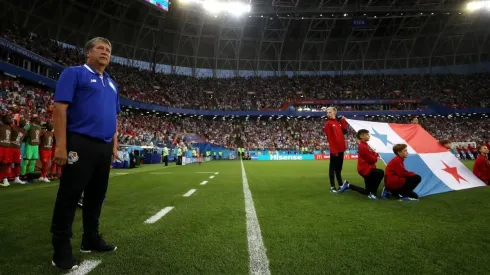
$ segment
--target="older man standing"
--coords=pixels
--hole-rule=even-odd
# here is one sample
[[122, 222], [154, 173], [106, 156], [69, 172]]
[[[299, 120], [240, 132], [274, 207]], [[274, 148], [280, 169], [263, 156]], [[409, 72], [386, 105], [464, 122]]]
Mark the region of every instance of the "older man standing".
[[61, 177], [51, 225], [52, 241], [54, 252], [52, 263], [56, 267], [67, 270], [78, 268], [79, 262], [73, 255], [71, 246], [72, 226], [77, 205], [80, 196], [84, 191], [83, 226], [83, 235], [81, 247], [81, 251], [86, 253], [94, 251], [105, 252], [116, 250], [116, 246], [106, 243], [99, 233], [99, 220], [102, 205], [107, 189], [111, 163], [113, 158], [117, 156], [117, 115], [120, 111], [118, 90], [116, 84], [105, 71], [110, 62], [112, 46], [109, 40], [97, 36], [85, 44], [85, 53], [87, 57], [87, 63], [82, 66], [76, 66], [65, 69], [59, 78], [55, 92], [54, 102], [54, 124], [56, 143], [54, 162], [58, 165], [65, 165]]

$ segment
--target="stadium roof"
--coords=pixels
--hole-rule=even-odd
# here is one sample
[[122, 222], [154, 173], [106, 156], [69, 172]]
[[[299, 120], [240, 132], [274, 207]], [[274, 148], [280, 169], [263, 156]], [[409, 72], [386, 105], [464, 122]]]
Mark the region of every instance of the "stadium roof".
[[[464, 2], [451, 0], [379, 0], [353, 1], [323, 0], [251, 0], [252, 13], [239, 17], [221, 14], [215, 17], [193, 7], [184, 7], [177, 2], [171, 2], [168, 14], [138, 0], [36, 0], [22, 1], [0, 0], [1, 18], [5, 18], [36, 33], [70, 44], [81, 46], [91, 37], [102, 36], [109, 38], [113, 43], [113, 55], [157, 63], [196, 68], [210, 68], [214, 70], [264, 70], [283, 71], [372, 70], [440, 66], [477, 63], [490, 60], [490, 12], [470, 13], [464, 10]], [[353, 18], [361, 18], [368, 24], [360, 28], [353, 28]]]

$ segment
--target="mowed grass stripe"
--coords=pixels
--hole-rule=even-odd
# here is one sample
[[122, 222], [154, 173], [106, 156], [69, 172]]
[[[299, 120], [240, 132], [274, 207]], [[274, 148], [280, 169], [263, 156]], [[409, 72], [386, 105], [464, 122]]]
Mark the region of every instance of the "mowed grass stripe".
[[[141, 239], [152, 235], [143, 223], [147, 218], [153, 215], [166, 206], [171, 205], [178, 207], [184, 200], [181, 195], [192, 187], [196, 187], [203, 178], [194, 172], [201, 170], [198, 166], [190, 165], [176, 168], [183, 173], [157, 176], [141, 173], [136, 173], [112, 178], [109, 185], [106, 202], [104, 204], [100, 224], [100, 230], [108, 241], [119, 245], [116, 253], [101, 254], [100, 259], [105, 263], [93, 271], [97, 272], [110, 265], [124, 266], [128, 263], [134, 264], [134, 274], [143, 272], [148, 267], [139, 265], [133, 257], [146, 247], [139, 245]], [[11, 274], [50, 274], [54, 269], [50, 264], [52, 255], [51, 244], [51, 237], [49, 231], [54, 203], [56, 196], [57, 188], [43, 188], [20, 192], [13, 192], [0, 199], [0, 233], [3, 237], [0, 242], [0, 264], [2, 271]], [[74, 237], [72, 243], [75, 254], [82, 260], [86, 260], [88, 255], [81, 255], [77, 249], [80, 245], [82, 212], [78, 209], [73, 227]], [[177, 270], [168, 269], [171, 265], [166, 262], [169, 273], [178, 273]], [[159, 246], [161, 235], [157, 239], [149, 238]], [[123, 268], [113, 274], [127, 274]], [[164, 226], [168, 226], [167, 217], [164, 222], [158, 222]], [[154, 166], [151, 170], [158, 170], [164, 166]], [[12, 253], [8, 251], [23, 251], [23, 253]], [[178, 216], [179, 211], [173, 210], [176, 214], [171, 216]], [[147, 170], [146, 166], [137, 169]], [[152, 262], [159, 258], [150, 258]], [[174, 236], [181, 233], [173, 232]], [[219, 169], [214, 169], [210, 171], [219, 171]], [[1, 189], [0, 191], [11, 191]], [[154, 249], [164, 249], [158, 247]]]
[[[490, 219], [490, 207], [487, 202], [490, 195], [490, 189], [486, 187], [437, 195], [423, 198], [417, 203], [409, 203], [394, 201], [372, 201], [352, 191], [341, 195], [329, 193], [328, 162], [310, 161], [279, 161], [275, 162], [247, 162], [248, 177], [269, 258], [272, 274], [471, 274], [486, 274], [490, 261], [476, 262], [470, 257], [460, 257], [456, 255], [483, 255], [490, 251], [490, 236], [486, 233]], [[355, 184], [364, 185], [356, 171], [356, 161], [345, 161], [343, 172], [344, 178]]]
[[198, 189], [200, 195], [189, 198], [183, 198], [182, 193], [178, 194], [179, 198], [174, 203], [175, 209], [160, 220], [151, 226], [146, 226], [140, 231], [128, 227], [125, 235], [120, 237], [123, 241], [119, 247], [115, 257], [104, 258], [104, 266], [94, 270], [99, 274], [140, 274], [144, 273], [163, 274], [248, 274], [248, 259], [245, 222], [243, 218], [245, 214], [243, 200], [240, 172], [240, 167], [238, 162], [205, 163], [209, 170], [204, 167], [193, 166], [189, 172], [179, 176], [172, 175], [172, 180], [177, 180], [191, 174], [197, 175], [197, 179], [191, 184], [186, 186], [185, 192], [191, 187], [198, 188], [202, 178], [194, 171], [219, 171], [218, 167], [223, 168], [224, 172], [210, 184]]
[[[3, 197], [9, 197], [10, 193], [24, 192], [35, 189], [43, 188], [54, 187], [58, 186], [60, 180], [53, 180], [49, 183], [39, 182], [35, 181], [24, 185], [13, 183], [12, 182], [10, 187], [0, 188], [0, 199]], [[156, 170], [175, 168], [182, 167], [180, 166], [165, 166], [161, 164], [157, 164], [153, 165], [147, 165], [143, 166], [133, 169], [112, 169], [109, 178], [109, 184], [112, 182], [112, 178], [136, 174], [141, 173], [145, 173]]]

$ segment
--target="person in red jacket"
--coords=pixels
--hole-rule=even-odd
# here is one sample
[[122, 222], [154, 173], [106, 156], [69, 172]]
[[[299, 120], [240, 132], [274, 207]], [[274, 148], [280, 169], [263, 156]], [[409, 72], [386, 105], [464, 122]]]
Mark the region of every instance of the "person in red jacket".
[[324, 131], [327, 138], [329, 145], [330, 152], [329, 175], [330, 182], [331, 188], [330, 192], [337, 193], [337, 190], [335, 186], [335, 176], [337, 179], [339, 189], [343, 183], [341, 173], [343, 165], [344, 155], [346, 148], [346, 144], [344, 134], [348, 133], [347, 132], [347, 123], [344, 117], [337, 119], [337, 111], [335, 107], [328, 107], [327, 110], [327, 121], [324, 126]]
[[[365, 184], [365, 188], [359, 187], [352, 184], [347, 181], [342, 186], [339, 191], [339, 193], [342, 193], [348, 189], [350, 189], [360, 193], [368, 196], [369, 199], [377, 200], [377, 190], [384, 176], [384, 171], [380, 169], [376, 168], [376, 163], [378, 159], [379, 155], [371, 149], [367, 143], [370, 138], [369, 131], [365, 129], [362, 129], [357, 132], [356, 136], [359, 141], [358, 152], [358, 156], [357, 171], [364, 179]], [[382, 197], [387, 195], [383, 189]]]
[[413, 191], [418, 185], [421, 181], [421, 176], [414, 173], [406, 170], [404, 165], [404, 161], [408, 156], [407, 144], [397, 144], [393, 146], [393, 151], [396, 155], [387, 165], [385, 171], [385, 186], [387, 190], [393, 194], [401, 196], [401, 200], [418, 200], [418, 195]]
[[490, 166], [488, 158], [489, 149], [486, 145], [482, 145], [478, 147], [478, 151], [479, 153], [476, 159], [474, 164], [473, 171], [474, 175], [484, 182], [486, 185], [490, 185]]

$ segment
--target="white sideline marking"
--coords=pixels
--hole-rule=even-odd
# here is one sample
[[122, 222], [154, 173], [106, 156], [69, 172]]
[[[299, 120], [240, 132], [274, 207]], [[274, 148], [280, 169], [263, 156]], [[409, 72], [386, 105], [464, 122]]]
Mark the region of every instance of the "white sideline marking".
[[195, 173], [207, 174], [211, 174], [215, 173], [215, 174], [218, 172], [197, 172]]
[[121, 176], [129, 174], [130, 173], [110, 173], [109, 176], [110, 178], [114, 177]]
[[211, 176], [208, 178], [212, 179], [216, 176]]
[[155, 163], [155, 167], [147, 169], [141, 168], [136, 169], [136, 172], [135, 170], [131, 170], [131, 172], [124, 173], [118, 172], [116, 172], [110, 173], [110, 177], [112, 177], [124, 175], [132, 175], [138, 173], [144, 172], [148, 172], [163, 169], [168, 169], [177, 167], [179, 166], [177, 166], [160, 167], [164, 165], [156, 164]]
[[172, 206], [168, 206], [161, 210], [153, 216], [146, 220], [145, 223], [150, 224], [154, 223], [160, 219], [168, 213], [175, 207]]
[[200, 183], [200, 185], [204, 185], [208, 183], [208, 181], [204, 181]]
[[192, 195], [196, 190], [197, 189], [192, 189], [190, 190], [186, 193], [182, 196], [184, 197], [188, 197]]
[[85, 260], [87, 261], [83, 261], [79, 267], [75, 270], [74, 270], [69, 273], [66, 274], [68, 275], [83, 275], [87, 274], [100, 264], [103, 261], [99, 260]]
[[251, 192], [249, 187], [245, 169], [242, 160], [241, 161], [242, 179], [245, 203], [246, 217], [247, 233], [249, 257], [249, 274], [258, 275], [270, 275], [269, 265], [269, 261], [267, 257], [266, 250], [264, 245], [258, 220]]
[[151, 172], [153, 173], [149, 173], [154, 175], [165, 174], [173, 174], [173, 172]]
[[220, 172], [215, 172], [215, 175], [218, 175], [219, 173]]

